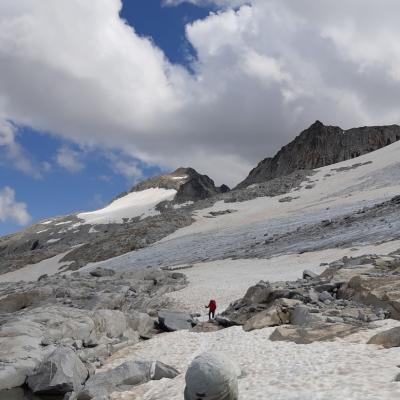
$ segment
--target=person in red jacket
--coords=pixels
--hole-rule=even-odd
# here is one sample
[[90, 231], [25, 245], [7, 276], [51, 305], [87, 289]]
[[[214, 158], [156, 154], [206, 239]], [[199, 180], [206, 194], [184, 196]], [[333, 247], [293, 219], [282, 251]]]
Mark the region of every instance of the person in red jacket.
[[215, 317], [215, 312], [217, 307], [216, 302], [215, 300], [211, 299], [208, 305], [209, 306], [204, 306], [209, 309], [209, 314], [208, 312], [209, 318], [210, 321], [212, 316], [213, 320]]

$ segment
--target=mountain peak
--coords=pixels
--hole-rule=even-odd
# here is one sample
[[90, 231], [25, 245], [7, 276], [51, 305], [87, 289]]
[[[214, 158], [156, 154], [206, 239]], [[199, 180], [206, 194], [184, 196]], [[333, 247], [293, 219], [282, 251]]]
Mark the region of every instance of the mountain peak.
[[400, 127], [396, 125], [353, 128], [346, 131], [337, 126], [328, 126], [317, 120], [308, 128], [300, 133], [294, 140], [284, 147], [272, 158], [267, 158], [260, 162], [250, 173], [247, 178], [238, 185], [237, 188], [244, 188], [254, 183], [264, 182], [278, 177], [288, 175], [297, 170], [310, 170], [354, 158], [379, 149], [400, 139]]
[[225, 185], [216, 188], [214, 181], [206, 175], [199, 174], [196, 170], [190, 167], [180, 167], [171, 173], [170, 173], [152, 177], [136, 185], [131, 191], [141, 191], [152, 188], [173, 189], [177, 191], [174, 201], [180, 203], [190, 201], [195, 201], [207, 198], [219, 193], [231, 190]]

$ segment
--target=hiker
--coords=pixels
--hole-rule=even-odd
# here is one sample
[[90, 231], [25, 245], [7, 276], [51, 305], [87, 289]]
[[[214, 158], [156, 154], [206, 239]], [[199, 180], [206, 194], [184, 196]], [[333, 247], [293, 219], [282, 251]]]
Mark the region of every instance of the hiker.
[[208, 312], [209, 318], [210, 321], [212, 316], [213, 320], [215, 317], [215, 312], [217, 307], [216, 302], [216, 301], [212, 299], [207, 306], [204, 307], [209, 309], [209, 314]]

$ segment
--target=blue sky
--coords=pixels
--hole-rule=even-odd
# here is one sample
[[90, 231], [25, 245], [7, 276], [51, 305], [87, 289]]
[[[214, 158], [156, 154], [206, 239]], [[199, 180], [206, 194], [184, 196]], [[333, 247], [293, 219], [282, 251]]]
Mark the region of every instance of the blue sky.
[[[16, 126], [18, 143], [24, 151], [24, 157], [28, 158], [34, 170], [38, 172], [42, 169], [42, 162], [48, 166], [37, 176], [21, 171], [6, 158], [4, 152], [0, 152], [0, 190], [5, 187], [11, 187], [16, 193], [16, 201], [26, 201], [27, 210], [31, 218], [30, 223], [52, 216], [67, 214], [72, 212], [93, 209], [103, 206], [118, 194], [132, 187], [136, 181], [164, 172], [158, 165], [147, 165], [116, 151], [108, 152], [100, 148], [84, 149], [69, 141], [62, 140], [57, 136], [33, 130], [28, 127]], [[160, 0], [133, 1], [124, 0], [121, 15], [140, 35], [150, 37], [155, 44], [162, 49], [171, 62], [184, 65], [190, 70], [190, 61], [195, 53], [185, 37], [185, 23], [207, 16], [211, 9], [187, 4], [171, 7], [163, 6]], [[57, 153], [62, 147], [79, 155], [79, 159], [73, 160], [80, 165], [75, 169], [67, 169], [57, 163]], [[142, 174], [139, 178], [128, 176], [113, 167], [116, 159], [131, 164], [138, 164]], [[0, 236], [19, 230], [22, 226], [11, 218], [0, 222]]]

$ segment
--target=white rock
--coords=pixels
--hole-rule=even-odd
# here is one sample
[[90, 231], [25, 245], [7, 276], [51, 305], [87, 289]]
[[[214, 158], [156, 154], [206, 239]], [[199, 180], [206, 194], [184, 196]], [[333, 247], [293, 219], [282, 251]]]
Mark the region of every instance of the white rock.
[[184, 400], [197, 400], [200, 398], [203, 400], [238, 400], [238, 377], [241, 371], [227, 357], [221, 354], [207, 353], [203, 353], [194, 359], [188, 369], [185, 377], [186, 385], [184, 396]]

